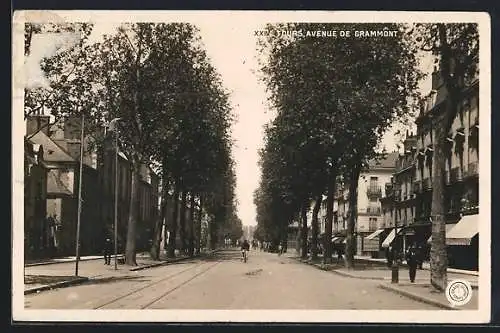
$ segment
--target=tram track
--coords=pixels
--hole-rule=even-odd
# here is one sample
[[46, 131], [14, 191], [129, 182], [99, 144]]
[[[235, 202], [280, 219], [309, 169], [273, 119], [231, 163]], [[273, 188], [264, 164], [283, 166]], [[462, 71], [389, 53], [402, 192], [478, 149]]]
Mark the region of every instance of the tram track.
[[[221, 262], [219, 261], [213, 263], [204, 262], [169, 275], [163, 278], [131, 291], [123, 295], [121, 295], [103, 303], [92, 309], [113, 309], [112, 305], [114, 304], [118, 305], [118, 308], [124, 308], [127, 304], [126, 299], [132, 297], [137, 296], [138, 298], [145, 296], [140, 294], [141, 292], [154, 287], [158, 287], [160, 284], [168, 282], [184, 274], [195, 271], [203, 266], [209, 266], [206, 268], [204, 267], [193, 276], [190, 275], [188, 279], [183, 279], [169, 288], [159, 296], [147, 301], [145, 304], [142, 304], [137, 308], [144, 309], [156, 303], [166, 296], [207, 272]], [[121, 301], [124, 306], [119, 306]]]

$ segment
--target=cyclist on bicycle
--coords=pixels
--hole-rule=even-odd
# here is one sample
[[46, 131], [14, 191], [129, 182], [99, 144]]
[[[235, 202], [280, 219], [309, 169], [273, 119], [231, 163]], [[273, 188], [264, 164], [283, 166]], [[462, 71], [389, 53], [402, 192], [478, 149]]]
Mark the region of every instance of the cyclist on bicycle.
[[247, 256], [246, 252], [249, 251], [250, 247], [250, 245], [246, 239], [242, 242], [241, 248], [243, 261], [244, 260], [246, 259], [246, 254]]

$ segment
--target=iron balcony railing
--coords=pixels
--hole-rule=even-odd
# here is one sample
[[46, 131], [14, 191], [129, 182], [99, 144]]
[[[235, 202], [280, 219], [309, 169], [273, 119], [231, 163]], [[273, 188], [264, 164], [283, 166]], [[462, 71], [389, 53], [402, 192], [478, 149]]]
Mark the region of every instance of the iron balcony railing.
[[468, 176], [474, 176], [478, 175], [478, 162], [476, 161], [477, 162], [472, 162], [468, 164], [468, 173], [467, 171]]
[[366, 211], [367, 211], [368, 214], [376, 215], [380, 215], [381, 213], [381, 208], [379, 207], [367, 207]]
[[423, 181], [423, 186], [424, 190], [428, 190], [432, 189], [432, 183], [430, 178], [424, 178]]
[[415, 181], [413, 184], [413, 192], [416, 193], [420, 193], [421, 191], [421, 181]]
[[382, 195], [381, 186], [377, 185], [369, 185], [367, 189], [367, 195], [370, 197], [379, 197]]

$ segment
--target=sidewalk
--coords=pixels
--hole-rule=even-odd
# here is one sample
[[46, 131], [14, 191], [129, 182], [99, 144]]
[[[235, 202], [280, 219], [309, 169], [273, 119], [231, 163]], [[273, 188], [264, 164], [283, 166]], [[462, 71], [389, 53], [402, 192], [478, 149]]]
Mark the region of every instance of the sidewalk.
[[[77, 257], [73, 256], [69, 256], [71, 257], [56, 258], [50, 259], [30, 260], [26, 261], [24, 266], [27, 267], [43, 265], [48, 265], [52, 264], [70, 262], [75, 262]], [[80, 261], [85, 261], [103, 259], [103, 258], [102, 254], [98, 256], [84, 256], [80, 257]], [[124, 254], [119, 254], [118, 253], [117, 258], [123, 258]], [[114, 254], [111, 259], [114, 260]]]
[[410, 283], [408, 268], [405, 264], [399, 267], [399, 283], [395, 284], [391, 283], [392, 277], [392, 273], [391, 269], [385, 266], [379, 265], [372, 261], [360, 259], [355, 257], [356, 265], [354, 269], [350, 270], [345, 268], [343, 261], [339, 262], [333, 258], [333, 263], [329, 265], [325, 265], [321, 263], [321, 258], [314, 262], [310, 259], [302, 259], [295, 255], [290, 254], [288, 257], [296, 260], [339, 275], [352, 278], [380, 281], [380, 288], [390, 291], [415, 300], [433, 305], [446, 309], [460, 309], [471, 310], [478, 309], [478, 276], [466, 271], [465, 273], [458, 270], [448, 271], [448, 282], [457, 279], [463, 279], [469, 281], [473, 289], [473, 295], [471, 301], [465, 306], [458, 308], [451, 307], [444, 294], [436, 292], [430, 284], [430, 269], [417, 270], [415, 283]]
[[[386, 265], [387, 261], [385, 258], [372, 258], [368, 256], [355, 256], [355, 259], [360, 261], [361, 262], [366, 261], [375, 263], [379, 263], [382, 265]], [[472, 275], [478, 276], [479, 272], [477, 271], [463, 270], [451, 268], [447, 268], [449, 273], [454, 273]], [[423, 270], [430, 270], [430, 263], [428, 262], [424, 262], [422, 266]], [[408, 266], [404, 263], [402, 263], [401, 266]]]
[[[137, 266], [133, 267], [119, 264], [116, 271], [114, 268], [114, 256], [111, 260], [111, 265], [104, 265], [102, 256], [96, 257], [87, 257], [86, 260], [80, 260], [79, 265], [79, 276], [75, 277], [75, 258], [63, 258], [66, 260], [61, 260], [35, 264], [25, 266], [24, 279], [24, 294], [39, 293], [37, 292], [80, 284], [93, 279], [109, 279], [122, 278], [130, 275], [137, 271], [144, 269], [160, 266], [192, 258], [200, 257], [198, 256], [191, 257], [178, 255], [176, 258], [171, 259], [163, 257], [160, 261], [152, 260], [148, 253], [141, 253], [136, 255]], [[207, 251], [200, 255], [210, 255], [217, 251]]]
[[415, 300], [421, 302], [437, 306], [444, 309], [457, 310], [477, 310], [479, 305], [478, 302], [478, 293], [477, 289], [473, 289], [472, 297], [469, 303], [463, 306], [457, 307], [452, 306], [448, 301], [444, 293], [440, 293], [434, 290], [432, 286], [427, 282], [422, 283], [418, 282], [414, 284], [406, 283], [393, 284], [389, 283], [383, 283], [379, 285], [380, 288]]

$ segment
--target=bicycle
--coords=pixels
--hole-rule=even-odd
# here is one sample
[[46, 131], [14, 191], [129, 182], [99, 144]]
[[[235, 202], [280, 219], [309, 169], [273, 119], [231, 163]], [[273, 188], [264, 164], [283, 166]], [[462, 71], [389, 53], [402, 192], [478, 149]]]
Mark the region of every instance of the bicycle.
[[247, 251], [248, 250], [243, 249], [242, 252], [242, 260], [245, 264], [246, 263], [248, 258]]

